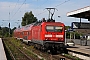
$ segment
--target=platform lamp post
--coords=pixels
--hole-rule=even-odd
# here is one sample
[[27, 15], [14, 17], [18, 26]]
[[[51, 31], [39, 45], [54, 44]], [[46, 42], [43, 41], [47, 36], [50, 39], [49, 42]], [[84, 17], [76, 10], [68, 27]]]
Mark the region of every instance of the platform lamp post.
[[9, 38], [10, 36], [10, 21], [9, 23]]
[[[10, 36], [10, 11], [9, 12], [9, 38]], [[9, 8], [10, 9], [10, 5]]]

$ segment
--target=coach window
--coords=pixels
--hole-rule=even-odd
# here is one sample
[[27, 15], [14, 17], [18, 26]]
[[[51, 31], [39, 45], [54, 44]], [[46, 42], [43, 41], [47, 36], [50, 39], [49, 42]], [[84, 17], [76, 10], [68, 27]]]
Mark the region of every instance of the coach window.
[[28, 33], [29, 32], [26, 32], [26, 36]]
[[24, 36], [24, 31], [23, 34]]
[[29, 36], [29, 31], [28, 34]]
[[28, 32], [28, 35], [30, 35], [30, 32]]
[[22, 34], [23, 36], [23, 31]]
[[27, 35], [29, 35], [29, 32], [27, 32]]
[[32, 32], [29, 32], [29, 36], [30, 34]]

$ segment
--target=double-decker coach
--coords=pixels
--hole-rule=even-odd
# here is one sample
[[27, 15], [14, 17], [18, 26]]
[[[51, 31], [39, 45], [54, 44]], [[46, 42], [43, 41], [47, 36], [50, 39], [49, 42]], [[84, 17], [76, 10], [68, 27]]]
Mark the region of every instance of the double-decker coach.
[[22, 39], [23, 38], [22, 33], [22, 29], [20, 28], [18, 28], [14, 30], [14, 37], [18, 39]]
[[30, 45], [32, 38], [32, 28], [33, 24], [30, 24], [25, 26], [24, 25], [22, 33], [23, 37], [23, 42], [25, 42]]

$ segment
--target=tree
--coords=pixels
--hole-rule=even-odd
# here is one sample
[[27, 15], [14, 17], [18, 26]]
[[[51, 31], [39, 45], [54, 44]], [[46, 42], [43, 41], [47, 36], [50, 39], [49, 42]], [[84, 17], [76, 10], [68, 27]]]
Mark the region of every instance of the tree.
[[67, 31], [70, 27], [71, 26], [65, 26], [65, 28]]
[[[0, 34], [0, 35], [4, 37], [8, 37], [9, 35], [9, 28], [7, 27], [1, 27]], [[11, 30], [11, 29], [10, 28], [10, 30]], [[7, 35], [6, 36], [6, 34], [7, 34]]]
[[37, 18], [35, 17], [34, 16], [31, 10], [30, 12], [26, 12], [24, 15], [24, 17], [22, 17], [22, 21], [21, 25], [24, 26], [32, 23], [37, 21]]

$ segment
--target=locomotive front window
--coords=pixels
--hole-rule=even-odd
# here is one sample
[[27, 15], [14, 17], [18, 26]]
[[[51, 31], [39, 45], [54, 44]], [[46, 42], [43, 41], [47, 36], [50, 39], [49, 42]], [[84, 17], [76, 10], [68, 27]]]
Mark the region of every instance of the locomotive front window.
[[62, 32], [62, 26], [55, 26], [55, 32]]
[[51, 32], [62, 32], [63, 27], [61, 26], [46, 26], [46, 31]]
[[54, 29], [54, 26], [46, 26], [46, 31], [52, 31], [53, 33]]

